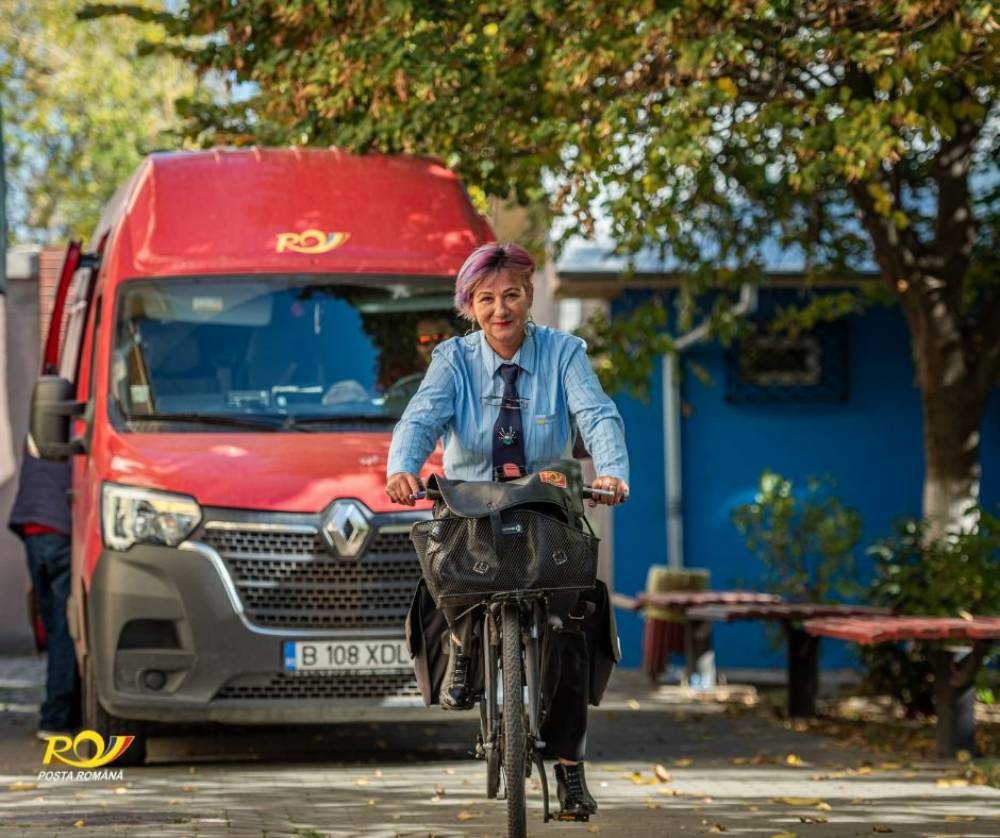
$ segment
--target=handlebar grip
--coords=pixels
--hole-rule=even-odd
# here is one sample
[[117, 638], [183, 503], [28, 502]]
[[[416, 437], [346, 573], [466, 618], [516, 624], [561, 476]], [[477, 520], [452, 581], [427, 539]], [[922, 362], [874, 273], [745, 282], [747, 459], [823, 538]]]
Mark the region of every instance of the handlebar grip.
[[590, 498], [595, 496], [615, 498], [616, 492], [613, 490], [600, 489], [584, 485], [582, 494], [586, 498]]
[[426, 499], [435, 500], [440, 500], [442, 496], [440, 492], [435, 490], [425, 489], [419, 491], [413, 495], [414, 498], [420, 500]]

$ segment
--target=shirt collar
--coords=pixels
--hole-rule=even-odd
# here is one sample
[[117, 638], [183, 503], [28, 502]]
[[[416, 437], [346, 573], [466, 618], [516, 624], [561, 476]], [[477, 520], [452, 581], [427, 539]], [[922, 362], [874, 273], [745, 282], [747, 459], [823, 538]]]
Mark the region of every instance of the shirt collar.
[[486, 371], [491, 377], [495, 376], [500, 366], [504, 364], [515, 364], [530, 375], [534, 373], [536, 358], [536, 349], [535, 328], [534, 324], [528, 324], [526, 336], [521, 346], [510, 361], [501, 358], [490, 346], [485, 337], [485, 333], [481, 328], [479, 331], [480, 349]]

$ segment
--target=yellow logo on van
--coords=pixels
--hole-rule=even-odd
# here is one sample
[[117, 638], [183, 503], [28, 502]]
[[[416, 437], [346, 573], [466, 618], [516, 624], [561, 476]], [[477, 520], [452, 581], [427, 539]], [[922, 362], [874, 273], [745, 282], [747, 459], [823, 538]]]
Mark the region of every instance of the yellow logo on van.
[[[98, 768], [112, 762], [123, 754], [133, 742], [134, 736], [110, 736], [107, 744], [99, 732], [91, 730], [83, 730], [74, 737], [66, 735], [52, 735], [47, 738], [47, 744], [42, 764], [48, 765], [55, 761], [80, 769]], [[94, 747], [94, 756], [82, 756], [78, 748], [84, 743], [88, 743]], [[68, 756], [66, 752], [71, 752], [73, 756]]]
[[320, 254], [329, 252], [343, 245], [350, 237], [350, 233], [342, 232], [334, 232], [326, 233], [318, 229], [308, 229], [300, 233], [292, 232], [283, 232], [278, 234], [277, 238], [276, 253], [288, 251], [305, 254]]

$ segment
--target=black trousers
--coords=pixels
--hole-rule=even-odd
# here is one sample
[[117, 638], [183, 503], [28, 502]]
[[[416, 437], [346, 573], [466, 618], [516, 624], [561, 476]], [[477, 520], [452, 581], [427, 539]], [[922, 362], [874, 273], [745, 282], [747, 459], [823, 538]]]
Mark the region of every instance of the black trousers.
[[[539, 733], [546, 744], [545, 757], [582, 761], [585, 757], [590, 675], [590, 655], [581, 620], [569, 615], [576, 600], [576, 594], [555, 596], [551, 604], [551, 613], [559, 615], [562, 625], [559, 629], [547, 626], [541, 639], [540, 665], [543, 695], [552, 697], [546, 702], [547, 711]], [[484, 615], [483, 605], [471, 609], [447, 606], [441, 607], [452, 633], [462, 646], [463, 652], [476, 659], [481, 655], [480, 636]]]

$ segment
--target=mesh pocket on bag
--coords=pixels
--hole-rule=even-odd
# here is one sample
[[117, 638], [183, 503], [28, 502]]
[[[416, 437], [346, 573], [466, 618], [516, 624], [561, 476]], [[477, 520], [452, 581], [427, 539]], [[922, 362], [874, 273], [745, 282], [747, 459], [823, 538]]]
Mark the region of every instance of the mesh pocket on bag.
[[501, 536], [495, 550], [493, 529], [490, 518], [447, 517], [416, 523], [410, 531], [427, 585], [435, 599], [466, 598], [516, 590], [569, 590], [590, 588], [595, 584], [597, 561], [597, 538], [545, 515], [515, 508], [502, 514]]

